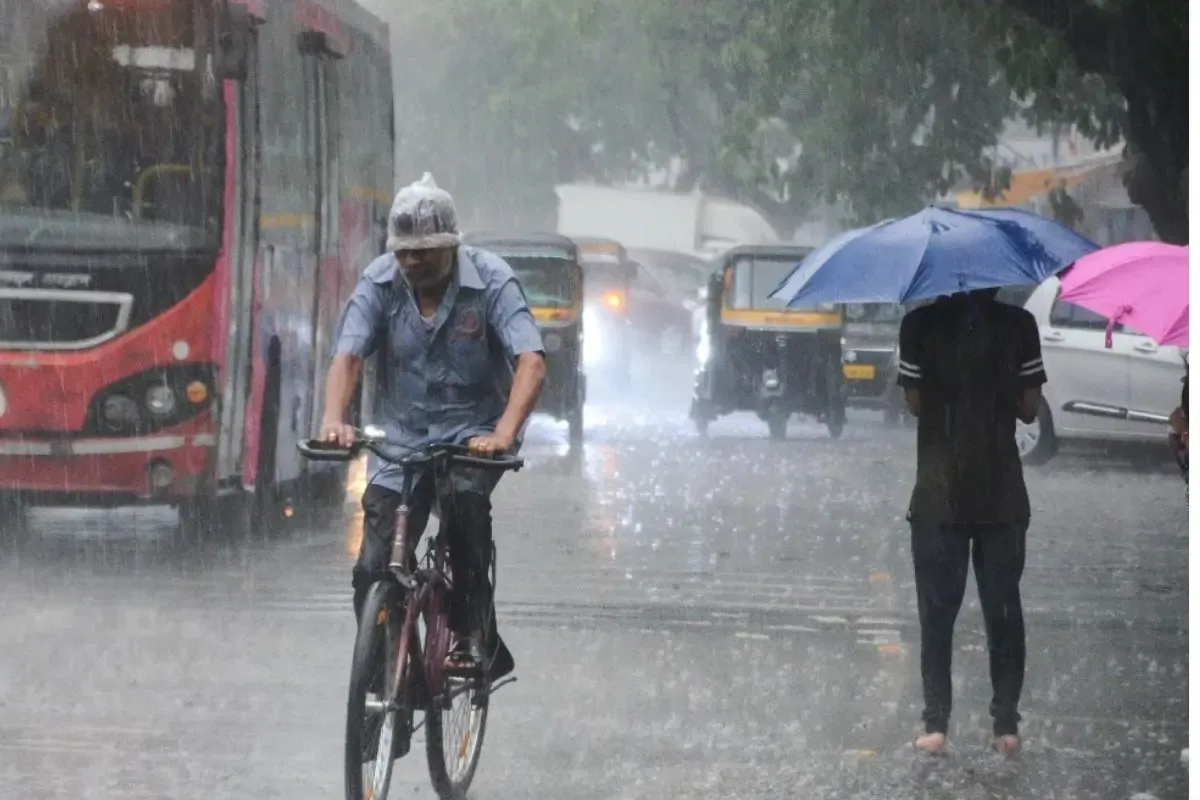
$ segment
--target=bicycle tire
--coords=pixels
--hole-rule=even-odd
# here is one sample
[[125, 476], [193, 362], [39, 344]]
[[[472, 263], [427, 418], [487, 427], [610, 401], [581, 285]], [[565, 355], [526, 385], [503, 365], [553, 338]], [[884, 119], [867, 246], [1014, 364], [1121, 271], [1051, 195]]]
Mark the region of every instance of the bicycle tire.
[[472, 686], [456, 698], [467, 701], [469, 725], [474, 734], [469, 741], [461, 739], [458, 756], [459, 768], [452, 774], [447, 764], [443, 713], [446, 709], [436, 696], [444, 693], [453, 682], [462, 679], [447, 674], [444, 668], [444, 658], [449, 652], [451, 638], [445, 585], [438, 585], [431, 594], [426, 627], [426, 658], [439, 658], [443, 661], [438, 664], [430, 663], [426, 673], [434, 687], [426, 707], [424, 727], [428, 767], [432, 786], [441, 800], [464, 800], [475, 775], [481, 757], [487, 722], [489, 705], [486, 681], [480, 678], [470, 678]]
[[[347, 707], [344, 763], [346, 800], [380, 800], [387, 796], [396, 747], [391, 746], [385, 763], [381, 765], [377, 757], [380, 744], [379, 733], [388, 717], [380, 712], [373, 743], [366, 741], [374, 725], [369, 723], [366, 704], [368, 694], [375, 690], [382, 692], [397, 665], [387, 663], [394, 655], [403, 624], [399, 611], [403, 608], [396, 595], [400, 588], [388, 581], [380, 581], [372, 586], [365, 599], [353, 655]], [[363, 772], [366, 758], [371, 758], [384, 773], [381, 777], [382, 791], [372, 791]], [[411, 710], [406, 719], [402, 712], [394, 712], [395, 735], [411, 735]], [[402, 731], [402, 723], [406, 724], [408, 731]]]

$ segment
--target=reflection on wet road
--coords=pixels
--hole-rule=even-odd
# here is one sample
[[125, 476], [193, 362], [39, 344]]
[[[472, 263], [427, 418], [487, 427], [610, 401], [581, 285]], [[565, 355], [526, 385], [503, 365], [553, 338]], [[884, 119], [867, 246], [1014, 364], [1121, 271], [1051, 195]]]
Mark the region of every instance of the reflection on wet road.
[[[912, 432], [883, 428], [874, 414], [855, 415], [844, 439], [833, 443], [816, 424], [795, 422], [787, 442], [772, 442], [755, 418], [723, 419], [700, 441], [680, 411], [645, 413], [609, 404], [589, 410], [587, 446], [570, 452], [565, 429], [538, 419], [526, 442], [527, 470], [505, 479], [496, 493], [500, 614], [522, 680], [497, 696], [474, 796], [481, 799], [738, 798], [1073, 798], [1184, 797], [1187, 711], [1187, 517], [1183, 487], [1167, 465], [1088, 453], [1067, 455], [1028, 475], [1035, 507], [1025, 588], [1030, 645], [1024, 756], [1010, 764], [988, 754], [986, 657], [977, 602], [964, 607], [957, 638], [955, 752], [935, 764], [915, 758], [905, 745], [918, 726], [917, 633], [904, 511], [912, 474]], [[342, 710], [352, 637], [348, 570], [359, 532], [352, 514], [272, 540], [182, 553], [170, 546], [171, 512], [151, 509], [113, 512], [37, 511], [35, 539], [0, 551], [0, 797], [328, 799], [340, 795]], [[401, 767], [392, 797], [431, 796], [419, 749]]]

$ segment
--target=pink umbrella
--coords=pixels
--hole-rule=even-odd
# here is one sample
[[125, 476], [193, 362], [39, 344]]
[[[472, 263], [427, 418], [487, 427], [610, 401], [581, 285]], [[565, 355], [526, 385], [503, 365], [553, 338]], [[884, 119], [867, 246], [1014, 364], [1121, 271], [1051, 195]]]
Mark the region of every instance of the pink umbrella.
[[1108, 247], [1082, 257], [1063, 275], [1060, 299], [1085, 308], [1109, 319], [1105, 346], [1112, 347], [1111, 331], [1119, 322], [1161, 344], [1188, 347], [1189, 324], [1188, 275], [1188, 247], [1154, 242], [1133, 242]]

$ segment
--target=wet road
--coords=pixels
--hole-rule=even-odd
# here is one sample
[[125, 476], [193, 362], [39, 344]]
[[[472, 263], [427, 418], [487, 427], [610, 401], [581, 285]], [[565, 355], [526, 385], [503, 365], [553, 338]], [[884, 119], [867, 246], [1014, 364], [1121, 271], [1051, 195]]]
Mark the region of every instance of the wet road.
[[[1024, 588], [1030, 653], [1024, 706], [1026, 751], [1010, 764], [988, 753], [986, 656], [973, 583], [958, 627], [953, 753], [935, 763], [914, 757], [905, 745], [920, 725], [916, 619], [904, 511], [912, 474], [912, 431], [884, 429], [874, 414], [856, 415], [842, 441], [830, 442], [818, 426], [794, 422], [788, 443], [771, 442], [753, 417], [714, 423], [709, 441], [696, 439], [681, 412], [592, 408], [586, 447], [569, 453], [564, 428], [538, 420], [528, 438], [526, 471], [505, 479], [497, 493], [501, 623], [518, 661], [519, 682], [497, 695], [473, 796], [482, 800], [709, 798], [1077, 798], [1182, 797], [1186, 794], [1187, 658], [1187, 518], [1183, 486], [1167, 465], [1070, 452], [1028, 476], [1035, 509]], [[342, 711], [353, 632], [347, 571], [358, 534], [353, 520], [299, 530], [273, 542], [181, 554], [169, 545], [170, 511], [37, 511], [35, 539], [0, 552], [0, 797], [109, 798], [330, 798], [340, 796]], [[392, 797], [432, 797], [418, 742], [393, 785]]]

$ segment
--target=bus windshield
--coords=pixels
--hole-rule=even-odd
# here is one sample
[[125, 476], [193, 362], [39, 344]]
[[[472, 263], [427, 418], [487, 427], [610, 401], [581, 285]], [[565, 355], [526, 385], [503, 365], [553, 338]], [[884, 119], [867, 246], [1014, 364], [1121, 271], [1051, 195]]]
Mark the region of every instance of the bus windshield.
[[0, 217], [19, 218], [29, 215], [65, 228], [76, 246], [88, 248], [90, 236], [112, 241], [112, 226], [159, 229], [178, 240], [215, 244], [220, 228], [224, 141], [224, 114], [219, 82], [213, 78], [210, 59], [201, 53], [197, 31], [213, 28], [201, 15], [212, 5], [191, 0], [0, 0]]
[[546, 308], [570, 308], [573, 304], [573, 292], [571, 278], [571, 269], [573, 262], [567, 259], [548, 256], [506, 256], [505, 259], [516, 274], [530, 306]]

